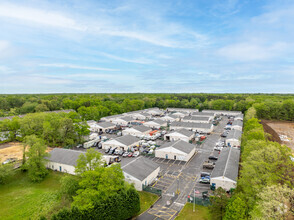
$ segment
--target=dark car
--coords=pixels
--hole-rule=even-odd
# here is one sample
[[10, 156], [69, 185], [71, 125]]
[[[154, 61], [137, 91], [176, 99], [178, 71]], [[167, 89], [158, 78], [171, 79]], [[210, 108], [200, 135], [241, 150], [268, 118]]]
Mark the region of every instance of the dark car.
[[105, 150], [105, 153], [110, 153], [108, 152], [112, 149], [110, 148], [109, 148]]
[[204, 177], [209, 177], [210, 179], [210, 173], [206, 172], [201, 172], [201, 178]]
[[214, 160], [218, 160], [218, 157], [213, 156], [209, 156], [209, 158], [207, 159]]
[[114, 153], [116, 149], [117, 148], [115, 148], [111, 149], [108, 153], [110, 155]]
[[221, 137], [227, 137], [227, 132], [223, 132], [221, 135]]

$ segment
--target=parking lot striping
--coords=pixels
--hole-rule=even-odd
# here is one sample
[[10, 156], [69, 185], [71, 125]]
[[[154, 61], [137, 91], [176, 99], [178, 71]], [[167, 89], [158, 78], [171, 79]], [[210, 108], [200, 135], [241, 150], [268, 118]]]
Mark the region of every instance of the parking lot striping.
[[175, 205], [184, 206], [185, 204], [177, 202], [174, 202]]
[[172, 219], [177, 212], [176, 210], [163, 206], [158, 206], [154, 207], [148, 211], [148, 213], [158, 217], [159, 218], [165, 219], [169, 220]]

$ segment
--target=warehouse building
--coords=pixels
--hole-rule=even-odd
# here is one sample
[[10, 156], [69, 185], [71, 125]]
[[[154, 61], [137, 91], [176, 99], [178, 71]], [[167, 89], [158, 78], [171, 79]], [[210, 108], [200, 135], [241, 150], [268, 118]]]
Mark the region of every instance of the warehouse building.
[[228, 134], [226, 140], [226, 145], [229, 147], [239, 147], [241, 144], [242, 131], [235, 129], [236, 130], [231, 130]]
[[178, 129], [180, 130], [172, 131], [172, 132], [165, 135], [164, 136], [164, 140], [169, 141], [174, 141], [181, 140], [187, 142], [191, 141], [195, 136], [195, 132], [187, 130], [188, 129]]
[[239, 162], [240, 156], [240, 149], [236, 148], [228, 147], [230, 148], [224, 148], [221, 152], [213, 170], [210, 179], [210, 184], [212, 185], [214, 184], [216, 188], [221, 187], [227, 191], [236, 188], [237, 181], [238, 177]]
[[117, 119], [125, 116], [121, 114], [118, 115], [115, 115], [103, 117], [99, 120], [102, 122], [112, 122]]
[[124, 136], [123, 136], [113, 139], [107, 141], [102, 143], [102, 147], [103, 149], [107, 149], [111, 147], [117, 147], [118, 149], [123, 148], [125, 151], [129, 149], [133, 146], [135, 146], [139, 145], [139, 143], [140, 139], [134, 136], [130, 135], [126, 135]]
[[242, 131], [243, 129], [243, 121], [239, 120], [234, 120], [232, 124], [231, 129], [234, 130], [234, 129]]
[[173, 115], [179, 118], [182, 118], [188, 115], [187, 113], [179, 112], [175, 112], [170, 115]]
[[167, 122], [163, 120], [159, 119], [156, 119], [152, 121], [145, 122], [144, 125], [151, 128], [158, 129], [161, 127], [165, 127], [167, 126]]
[[112, 122], [113, 123], [117, 125], [124, 126], [126, 126], [131, 122], [135, 121], [132, 117], [128, 116], [123, 116], [125, 117], [121, 117], [113, 119]]
[[151, 184], [157, 177], [159, 174], [160, 170], [160, 166], [156, 163], [144, 157], [139, 157], [134, 160], [122, 167], [122, 168], [125, 178], [126, 181], [132, 184], [133, 183], [136, 189], [136, 190], [141, 191], [143, 190], [143, 186], [147, 186]]
[[179, 117], [175, 115], [169, 114], [165, 115], [165, 116], [160, 118], [160, 119], [165, 121], [168, 122], [179, 121]]
[[194, 145], [181, 140], [177, 140], [179, 141], [172, 142], [168, 142], [164, 144], [159, 148], [158, 147], [155, 151], [155, 157], [169, 159], [185, 161], [189, 161], [195, 153], [196, 151], [196, 146]]
[[139, 120], [147, 120], [151, 118], [151, 115], [147, 113], [141, 112], [138, 112], [128, 115], [134, 119]]
[[205, 117], [209, 117], [209, 120], [213, 120], [215, 116], [215, 113], [209, 112], [194, 112], [193, 111], [192, 116]]
[[204, 110], [201, 112], [208, 113], [214, 113], [216, 115], [221, 115], [232, 116], [236, 116], [242, 114], [242, 112], [240, 111], [234, 111], [218, 110]]
[[153, 130], [149, 127], [147, 127], [143, 125], [139, 125], [137, 126], [133, 126], [135, 127], [128, 128], [122, 131], [122, 134], [125, 135], [131, 135], [139, 137], [143, 135], [147, 135]]
[[187, 122], [183, 122], [179, 121], [181, 122], [172, 122], [170, 125], [170, 130], [174, 130], [185, 129], [194, 131], [200, 133], [211, 133], [213, 130], [213, 124], [209, 123], [199, 123]]
[[239, 120], [243, 121], [243, 116], [245, 115], [242, 114], [240, 114], [236, 116], [235, 115], [234, 120]]
[[105, 132], [106, 130], [113, 129], [117, 126], [116, 125], [110, 122], [100, 122], [96, 124], [95, 129], [97, 132]]
[[211, 121], [211, 117], [205, 116], [186, 116], [182, 118], [181, 121], [186, 122], [204, 123], [210, 123]]
[[147, 113], [151, 115], [152, 116], [159, 116], [163, 115], [163, 111], [158, 108], [148, 108], [150, 109], [145, 109], [145, 113]]
[[180, 108], [166, 108], [166, 112], [168, 113], [173, 112], [181, 112], [187, 115], [188, 115], [194, 112], [198, 112], [199, 111], [198, 109], [194, 109]]

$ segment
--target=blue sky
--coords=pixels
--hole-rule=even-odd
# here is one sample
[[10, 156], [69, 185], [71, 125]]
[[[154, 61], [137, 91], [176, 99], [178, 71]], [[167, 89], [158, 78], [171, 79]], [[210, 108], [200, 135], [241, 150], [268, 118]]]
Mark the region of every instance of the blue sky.
[[19, 93], [104, 92], [231, 92], [235, 93], [252, 92], [279, 93], [294, 93], [294, 0], [239, 0], [160, 0], [136, 0], [114, 1], [110, 0], [100, 1], [96, 0], [42, 1], [38, 0], [24, 1], [0, 1], [0, 93]]

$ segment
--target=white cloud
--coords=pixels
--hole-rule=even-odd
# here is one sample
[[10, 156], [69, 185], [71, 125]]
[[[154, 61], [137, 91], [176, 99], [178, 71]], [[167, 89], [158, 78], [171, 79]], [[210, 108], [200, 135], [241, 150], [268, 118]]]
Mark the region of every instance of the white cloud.
[[106, 56], [104, 57], [110, 58], [112, 59], [121, 61], [130, 63], [145, 64], [150, 64], [154, 63], [153, 61], [145, 58], [133, 59], [126, 58], [117, 56], [111, 54], [105, 53], [101, 53], [101, 55]]
[[90, 70], [107, 71], [118, 71], [118, 69], [103, 68], [99, 67], [85, 66], [76, 65], [72, 64], [56, 63], [53, 63], [49, 64], [39, 64], [39, 66], [48, 67], [61, 68], [78, 69]]
[[277, 42], [269, 46], [256, 42], [243, 42], [241, 43], [240, 43], [228, 45], [218, 50], [217, 53], [219, 55], [225, 57], [229, 59], [241, 61], [258, 61], [267, 60], [280, 55], [280, 53], [286, 50], [288, 45], [282, 42]]
[[32, 8], [21, 6], [10, 4], [0, 4], [0, 16], [3, 17], [10, 18], [33, 23], [38, 24], [50, 26], [60, 28], [72, 29], [75, 30], [82, 31], [86, 30], [86, 27], [83, 27], [77, 24], [75, 20], [59, 12], [53, 11], [49, 11], [40, 9]]

